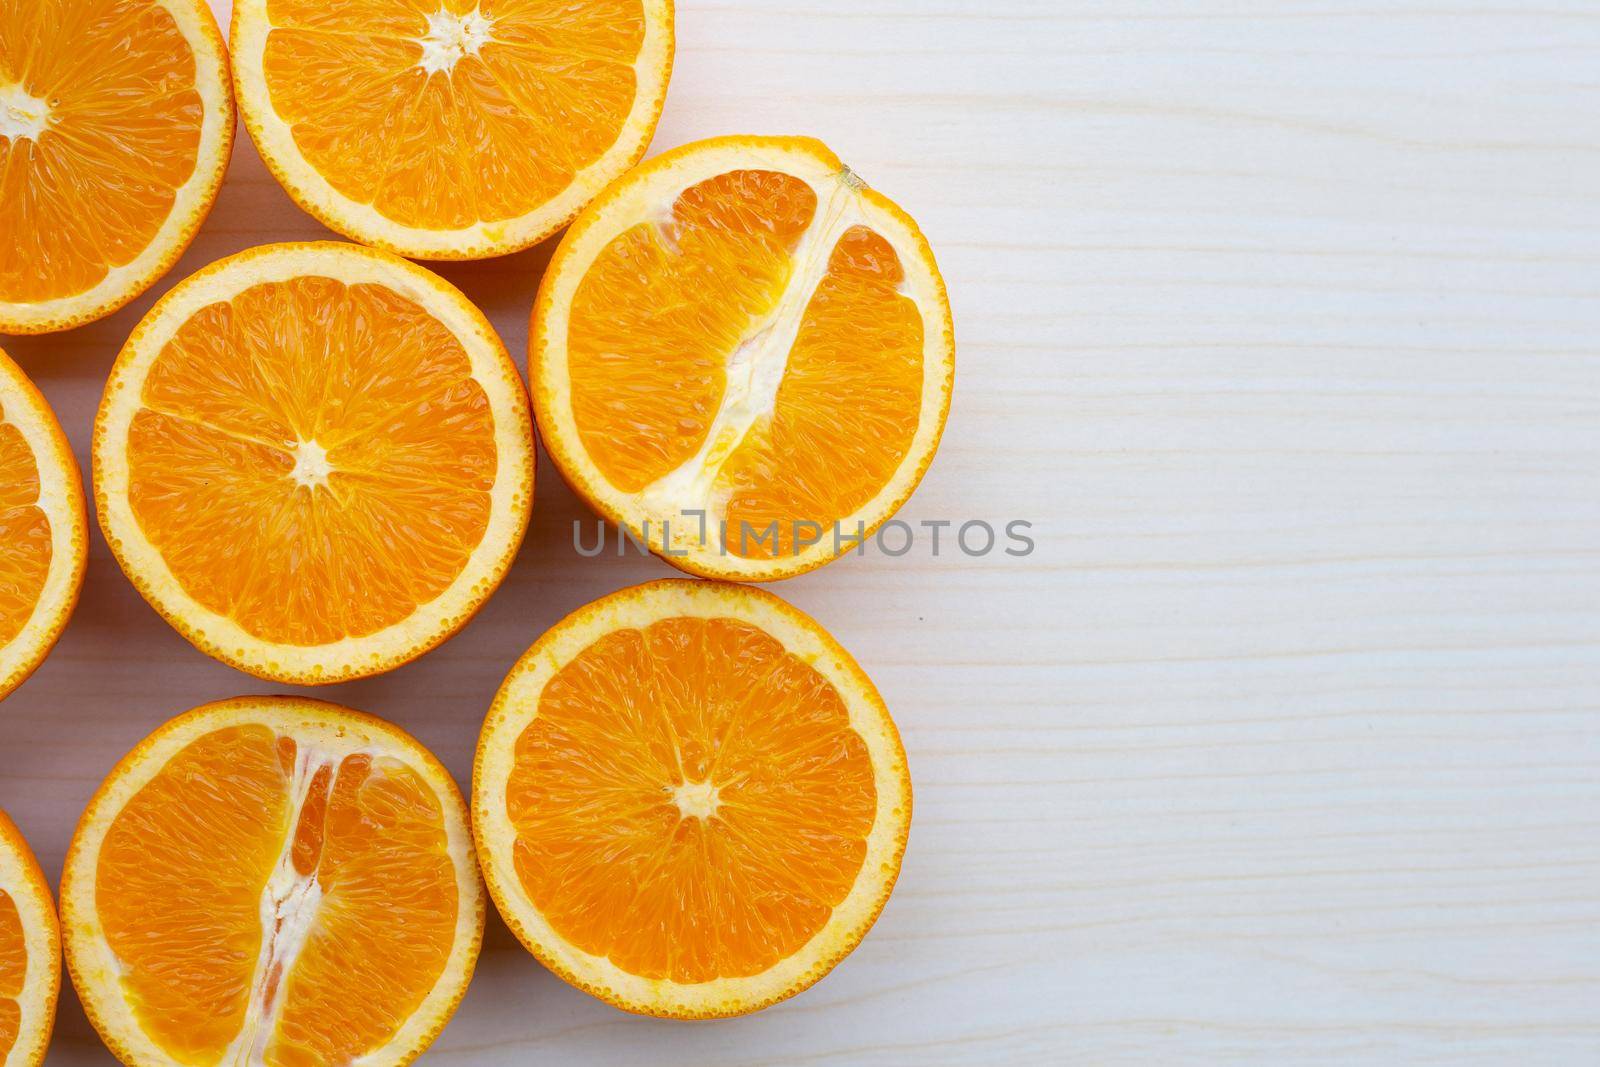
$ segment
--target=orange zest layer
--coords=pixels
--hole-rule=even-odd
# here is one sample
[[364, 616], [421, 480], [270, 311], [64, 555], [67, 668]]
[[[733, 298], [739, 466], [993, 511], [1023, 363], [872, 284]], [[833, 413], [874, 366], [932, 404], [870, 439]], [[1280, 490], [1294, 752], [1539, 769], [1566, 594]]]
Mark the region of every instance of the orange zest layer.
[[349, 1062], [387, 1043], [421, 1003], [445, 969], [454, 940], [459, 902], [438, 799], [415, 770], [394, 758], [356, 754], [334, 761], [262, 725], [240, 725], [205, 733], [178, 752], [117, 814], [101, 847], [96, 875], [96, 908], [108, 946], [122, 964], [122, 993], [150, 1040], [181, 1062], [217, 1062], [253, 1018], [270, 1031], [242, 1035], [274, 1067]]
[[385, 286], [308, 276], [253, 286], [229, 301], [206, 306], [187, 320], [158, 355], [145, 383], [128, 438], [129, 500], [141, 528], [191, 598], [264, 640], [293, 645], [314, 645], [371, 634], [405, 619], [455, 581], [488, 527], [497, 459], [493, 413], [461, 344], [445, 326], [418, 305]]
[[271, 104], [306, 161], [340, 193], [405, 226], [447, 230], [523, 216], [545, 204], [618, 141], [638, 93], [635, 65], [645, 37], [645, 6], [638, 0], [554, 4], [538, 0], [362, 0], [331, 5], [321, 0], [268, 0], [270, 26], [261, 63]]
[[515, 870], [529, 897], [559, 935], [581, 950], [608, 959], [630, 974], [687, 983], [758, 974], [801, 949], [824, 925], [858, 879], [878, 804], [872, 762], [839, 693], [824, 677], [755, 626], [737, 620], [672, 617], [635, 629], [614, 630], [581, 652], [545, 685], [535, 718], [519, 736], [505, 800], [515, 832]]
[[8, 102], [40, 120], [31, 134], [0, 132], [0, 302], [44, 301], [84, 292], [105, 278], [111, 269], [130, 263], [150, 244], [173, 209], [177, 193], [195, 171], [205, 107], [195, 87], [196, 57], [170, 13], [152, 0], [23, 0], [0, 4], [0, 111]]

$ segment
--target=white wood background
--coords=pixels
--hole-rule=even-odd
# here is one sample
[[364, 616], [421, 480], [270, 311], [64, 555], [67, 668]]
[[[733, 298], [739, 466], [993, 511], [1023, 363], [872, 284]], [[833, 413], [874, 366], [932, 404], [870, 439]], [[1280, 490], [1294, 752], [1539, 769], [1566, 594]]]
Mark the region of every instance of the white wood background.
[[[906, 519], [1032, 519], [1040, 548], [1031, 558], [851, 558], [778, 590], [829, 625], [880, 683], [909, 743], [919, 803], [902, 882], [874, 933], [834, 975], [800, 998], [749, 1020], [688, 1026], [628, 1018], [564, 986], [526, 956], [496, 919], [469, 998], [426, 1062], [441, 1064], [898, 1065], [1110, 1063], [1574, 1065], [1600, 1063], [1600, 14], [1594, 0], [1370, 0], [680, 0], [679, 57], [657, 149], [720, 132], [813, 132], [920, 219], [940, 257], [956, 306], [960, 360], [955, 409], [941, 453]], [[139, 599], [96, 537], [83, 605], [53, 658], [0, 712], [0, 797], [55, 873], [81, 806], [113, 761], [167, 716], [209, 699], [271, 689], [197, 654]], [[534, 531], [509, 582], [466, 633], [411, 668], [317, 694], [399, 720], [466, 778], [477, 725], [505, 669], [545, 626], [584, 601], [668, 570], [653, 560], [577, 559], [569, 525], [584, 512], [544, 464]], [[269, 178], [244, 138], [215, 213], [174, 277], [109, 322], [56, 337], [6, 342], [60, 410], [82, 460], [107, 366], [136, 319], [174, 278], [256, 242], [321, 235]], [[443, 272], [480, 300], [517, 354], [546, 249]], [[51, 1063], [109, 1063], [68, 993]]]

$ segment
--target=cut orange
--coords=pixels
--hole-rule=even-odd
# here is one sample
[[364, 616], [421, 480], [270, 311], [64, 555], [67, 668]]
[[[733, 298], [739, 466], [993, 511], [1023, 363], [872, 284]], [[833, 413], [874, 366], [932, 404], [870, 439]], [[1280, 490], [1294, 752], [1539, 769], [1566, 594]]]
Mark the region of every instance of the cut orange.
[[481, 943], [486, 908], [463, 801], [448, 773], [414, 738], [382, 720], [317, 700], [259, 697], [213, 703], [175, 718], [145, 740], [116, 766], [89, 804], [69, 849], [62, 884], [62, 917], [68, 968], [89, 1018], [119, 1060], [134, 1067], [225, 1063], [301, 1067], [357, 1063], [370, 1067], [407, 1064], [436, 1038], [466, 991]]
[[42, 395], [4, 351], [0, 351], [0, 700], [22, 683], [43, 661], [65, 627], [76, 604], [85, 572], [88, 540], [83, 486], [70, 445]]
[[296, 202], [325, 224], [349, 237], [402, 254], [427, 259], [471, 259], [508, 253], [539, 242], [565, 225], [596, 192], [642, 158], [661, 113], [673, 55], [672, 0], [343, 0], [235, 0], [231, 37], [235, 79], [242, 115], [265, 161]]
[[195, 235], [218, 193], [231, 151], [234, 131], [233, 105], [221, 35], [205, 0], [0, 0], [0, 333], [39, 333], [68, 328], [109, 314], [139, 295], [170, 269]]
[[629, 174], [600, 195], [567, 232], [543, 279], [530, 332], [530, 376], [541, 434], [558, 467], [590, 504], [676, 566], [702, 576], [761, 581], [787, 577], [821, 566], [864, 540], [906, 501], [930, 463], [948, 414], [954, 361], [950, 308], [931, 251], [912, 220], [813, 140], [737, 137], [701, 142], [667, 153]]
[[50, 889], [28, 845], [5, 813], [0, 811], [0, 1067], [38, 1067], [44, 1060], [54, 1022], [60, 983], [60, 933]]
[[532, 426], [523, 382], [484, 315], [444, 280], [398, 257], [352, 244], [268, 245], [221, 260], [174, 287], [135, 330], [114, 366], [94, 429], [95, 489], [101, 527], [125, 572], [156, 609], [201, 649], [245, 671], [278, 680], [315, 685], [378, 673], [413, 659], [458, 630], [497, 587], [510, 565], [529, 521], [533, 489]]
[[507, 923], [535, 956], [568, 982], [628, 1011], [666, 1017], [705, 1018], [754, 1012], [810, 987], [856, 947], [883, 908], [898, 874], [911, 820], [911, 785], [904, 751], [888, 711], [865, 673], [816, 622], [770, 594], [739, 585], [674, 579], [623, 590], [577, 611], [544, 635], [513, 669], [488, 715], [477, 753], [473, 786], [474, 827], [488, 887]]

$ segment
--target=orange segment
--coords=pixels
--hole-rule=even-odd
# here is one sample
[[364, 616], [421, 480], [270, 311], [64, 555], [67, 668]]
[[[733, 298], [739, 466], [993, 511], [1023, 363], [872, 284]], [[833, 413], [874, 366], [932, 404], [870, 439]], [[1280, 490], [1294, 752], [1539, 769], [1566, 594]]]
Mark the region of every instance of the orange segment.
[[232, 33], [239, 91], [247, 123], [271, 168], [303, 206], [351, 237], [407, 254], [456, 259], [498, 254], [534, 243], [563, 225], [590, 195], [642, 156], [660, 111], [671, 60], [671, 0], [603, 0], [568, 5], [532, 0], [364, 0], [331, 6], [306, 0], [239, 0]]
[[[50, 569], [52, 541], [48, 517], [37, 505], [39, 494], [38, 468], [32, 450], [16, 426], [0, 421], [0, 547], [0, 602], [0, 646], [14, 640], [33, 615]], [[0, 406], [0, 420], [5, 411]]]
[[932, 459], [947, 415], [955, 362], [949, 304], [928, 244], [904, 212], [872, 190], [819, 143], [805, 139], [733, 137], [685, 145], [639, 168], [604, 192], [569, 229], [543, 280], [530, 334], [530, 371], [538, 420], [552, 456], [584, 499], [675, 565], [701, 576], [763, 581], [787, 577], [825, 564], [871, 534], [906, 501]]
[[220, 38], [208, 10], [193, 0], [11, 0], [0, 8], [0, 157], [0, 325], [29, 332], [72, 325], [111, 311], [154, 281], [181, 254], [214, 198], [232, 139], [232, 109], [222, 70]]
[[828, 271], [811, 298], [785, 364], [785, 373], [769, 417], [758, 422], [718, 475], [720, 492], [728, 495], [724, 512], [730, 529], [753, 534], [730, 538], [729, 550], [741, 555], [780, 558], [796, 554], [796, 538], [827, 531], [868, 504], [891, 480], [911, 448], [921, 413], [924, 325], [915, 302], [897, 291], [905, 276], [893, 247], [880, 235], [860, 225], [849, 230], [834, 249]]
[[909, 785], [898, 737], [870, 683], [816, 624], [773, 597], [734, 585], [658, 582], [609, 596], [562, 621], [530, 649], [508, 678], [485, 725], [474, 775], [475, 824], [489, 885], [507, 921], [534, 953], [567, 979], [630, 1011], [685, 1017], [737, 1014], [762, 1008], [814, 982], [863, 937], [892, 886], [909, 821]]
[[[318, 875], [323, 897], [316, 923], [285, 986], [281, 1021], [265, 1061], [277, 1067], [305, 1067], [348, 1062], [386, 1042], [419, 1007], [448, 962], [460, 906], [440, 804], [430, 785], [404, 763], [358, 755], [345, 758], [326, 800], [325, 830]], [[363, 1005], [360, 1013], [349, 1010], [354, 1001]]]
[[19, 367], [0, 350], [0, 698], [4, 698], [41, 663], [64, 628], [77, 599], [86, 562], [87, 539], [81, 482], [69, 445], [44, 400]]
[[60, 981], [59, 926], [49, 888], [30, 849], [8, 817], [0, 811], [0, 1063], [13, 1067], [39, 1067], [45, 1058], [53, 1025]]
[[665, 222], [638, 224], [612, 240], [598, 256], [573, 297], [569, 359], [574, 417], [585, 447], [607, 480], [627, 491], [637, 491], [679, 467], [699, 449], [723, 399], [726, 366], [731, 355], [778, 304], [792, 273], [794, 249], [816, 213], [816, 195], [803, 181], [770, 171], [726, 173], [687, 189], [676, 200]]
[[202, 708], [174, 720], [122, 761], [92, 803], [76, 835], [63, 882], [64, 907], [77, 917], [67, 952], [92, 1021], [124, 1062], [259, 1062], [278, 1067], [343, 1063], [403, 1064], [420, 1052], [448, 1019], [470, 976], [482, 929], [482, 904], [463, 805], [446, 773], [415, 741], [387, 724], [332, 705], [284, 698], [244, 699]]
[[[327, 245], [269, 247], [260, 256], [286, 265], [283, 280], [252, 281], [251, 253], [225, 261], [185, 283], [211, 295], [189, 311], [172, 314], [170, 336], [159, 347], [132, 339], [109, 388], [99, 422], [117, 429], [98, 438], [110, 484], [100, 488], [126, 509], [108, 508], [113, 543], [125, 567], [179, 626], [242, 667], [287, 680], [323, 669], [350, 674], [382, 670], [365, 651], [387, 647], [394, 666], [452, 632], [499, 581], [526, 524], [531, 492], [531, 438], [520, 380], [480, 313], [437, 278], [379, 252]], [[419, 644], [413, 631], [418, 622], [433, 626], [434, 636]], [[159, 305], [146, 324], [166, 322], [166, 307]], [[159, 580], [170, 584], [165, 597], [150, 587]]]
[[277, 864], [291, 813], [290, 781], [278, 759], [276, 736], [263, 725], [224, 728], [198, 738], [174, 756], [117, 814], [102, 844], [95, 874], [95, 905], [106, 943], [122, 965], [122, 993], [156, 1044], [180, 1062], [216, 1062], [244, 1025], [262, 940], [260, 920], [261, 896]]
[[17, 1041], [21, 1026], [21, 1008], [19, 1001], [23, 991], [27, 970], [27, 953], [25, 935], [17, 905], [8, 892], [0, 890], [0, 1063], [4, 1061]]

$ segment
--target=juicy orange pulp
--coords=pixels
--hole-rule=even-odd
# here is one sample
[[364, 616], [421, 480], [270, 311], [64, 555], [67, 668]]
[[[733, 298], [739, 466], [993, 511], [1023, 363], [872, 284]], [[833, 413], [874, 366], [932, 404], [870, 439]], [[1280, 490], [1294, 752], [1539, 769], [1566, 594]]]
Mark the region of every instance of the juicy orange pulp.
[[339, 192], [406, 226], [447, 230], [523, 216], [549, 201], [615, 142], [633, 105], [637, 87], [634, 65], [645, 35], [645, 19], [641, 0], [590, 0], [581, 4], [508, 0], [269, 0], [264, 74], [273, 109], [289, 127], [301, 154]]
[[[728, 549], [742, 556], [772, 558], [792, 551], [795, 520], [816, 521], [823, 529], [858, 510], [883, 489], [909, 450], [921, 410], [923, 325], [916, 303], [899, 291], [905, 275], [897, 254], [884, 238], [862, 225], [848, 228], [832, 247], [814, 287], [799, 253], [808, 229], [823, 224], [813, 188], [796, 177], [769, 171], [733, 171], [698, 183], [681, 193], [665, 221], [639, 223], [610, 241], [592, 264], [572, 299], [566, 348], [574, 419], [585, 449], [605, 479], [626, 493], [642, 490], [698, 455], [728, 394], [734, 368], [758, 359], [783, 359], [783, 376], [770, 412], [761, 414], [742, 441], [728, 442], [712, 492], [729, 524]], [[788, 352], [761, 351], [786, 309], [800, 311], [798, 331]], [[777, 538], [759, 536], [776, 521]]]
[[21, 1023], [21, 1011], [19, 1000], [24, 990], [28, 964], [25, 937], [19, 912], [14, 899], [5, 891], [0, 889], [0, 1063], [4, 1062], [19, 1036]]
[[518, 738], [506, 799], [516, 836], [514, 859], [518, 876], [533, 903], [564, 940], [633, 974], [688, 983], [758, 974], [797, 951], [819, 931], [856, 882], [876, 813], [876, 790], [870, 757], [838, 692], [826, 679], [756, 627], [734, 620], [678, 617], [608, 634], [580, 653], [550, 680], [540, 697], [537, 716]]
[[488, 527], [497, 460], [491, 405], [459, 340], [420, 306], [382, 285], [302, 277], [257, 285], [194, 314], [159, 353], [146, 381], [128, 439], [131, 507], [142, 529], [190, 596], [262, 639], [290, 645], [313, 645], [368, 635], [400, 621], [444, 591], [459, 574]]
[[0, 646], [17, 638], [33, 613], [49, 572], [52, 550], [50, 521], [38, 504], [40, 485], [36, 459], [17, 426], [3, 421], [6, 413], [0, 406]]
[[199, 146], [204, 104], [195, 89], [195, 56], [171, 15], [152, 0], [10, 0], [0, 4], [0, 235], [0, 300], [20, 302], [49, 300], [82, 292], [96, 285], [112, 268], [130, 263], [150, 243], [171, 211], [177, 191], [193, 174]]
[[[246, 1035], [275, 1067], [347, 1062], [387, 1042], [422, 1002], [444, 970], [454, 938], [458, 893], [438, 799], [417, 773], [397, 760], [353, 754], [333, 763], [262, 726], [233, 726], [200, 737], [180, 752], [123, 807], [104, 839], [96, 875], [96, 908], [108, 944], [123, 967], [122, 988], [148, 1036], [178, 1061], [214, 1063], [241, 1034], [253, 1006], [270, 1031]], [[276, 919], [263, 930], [263, 911]]]

